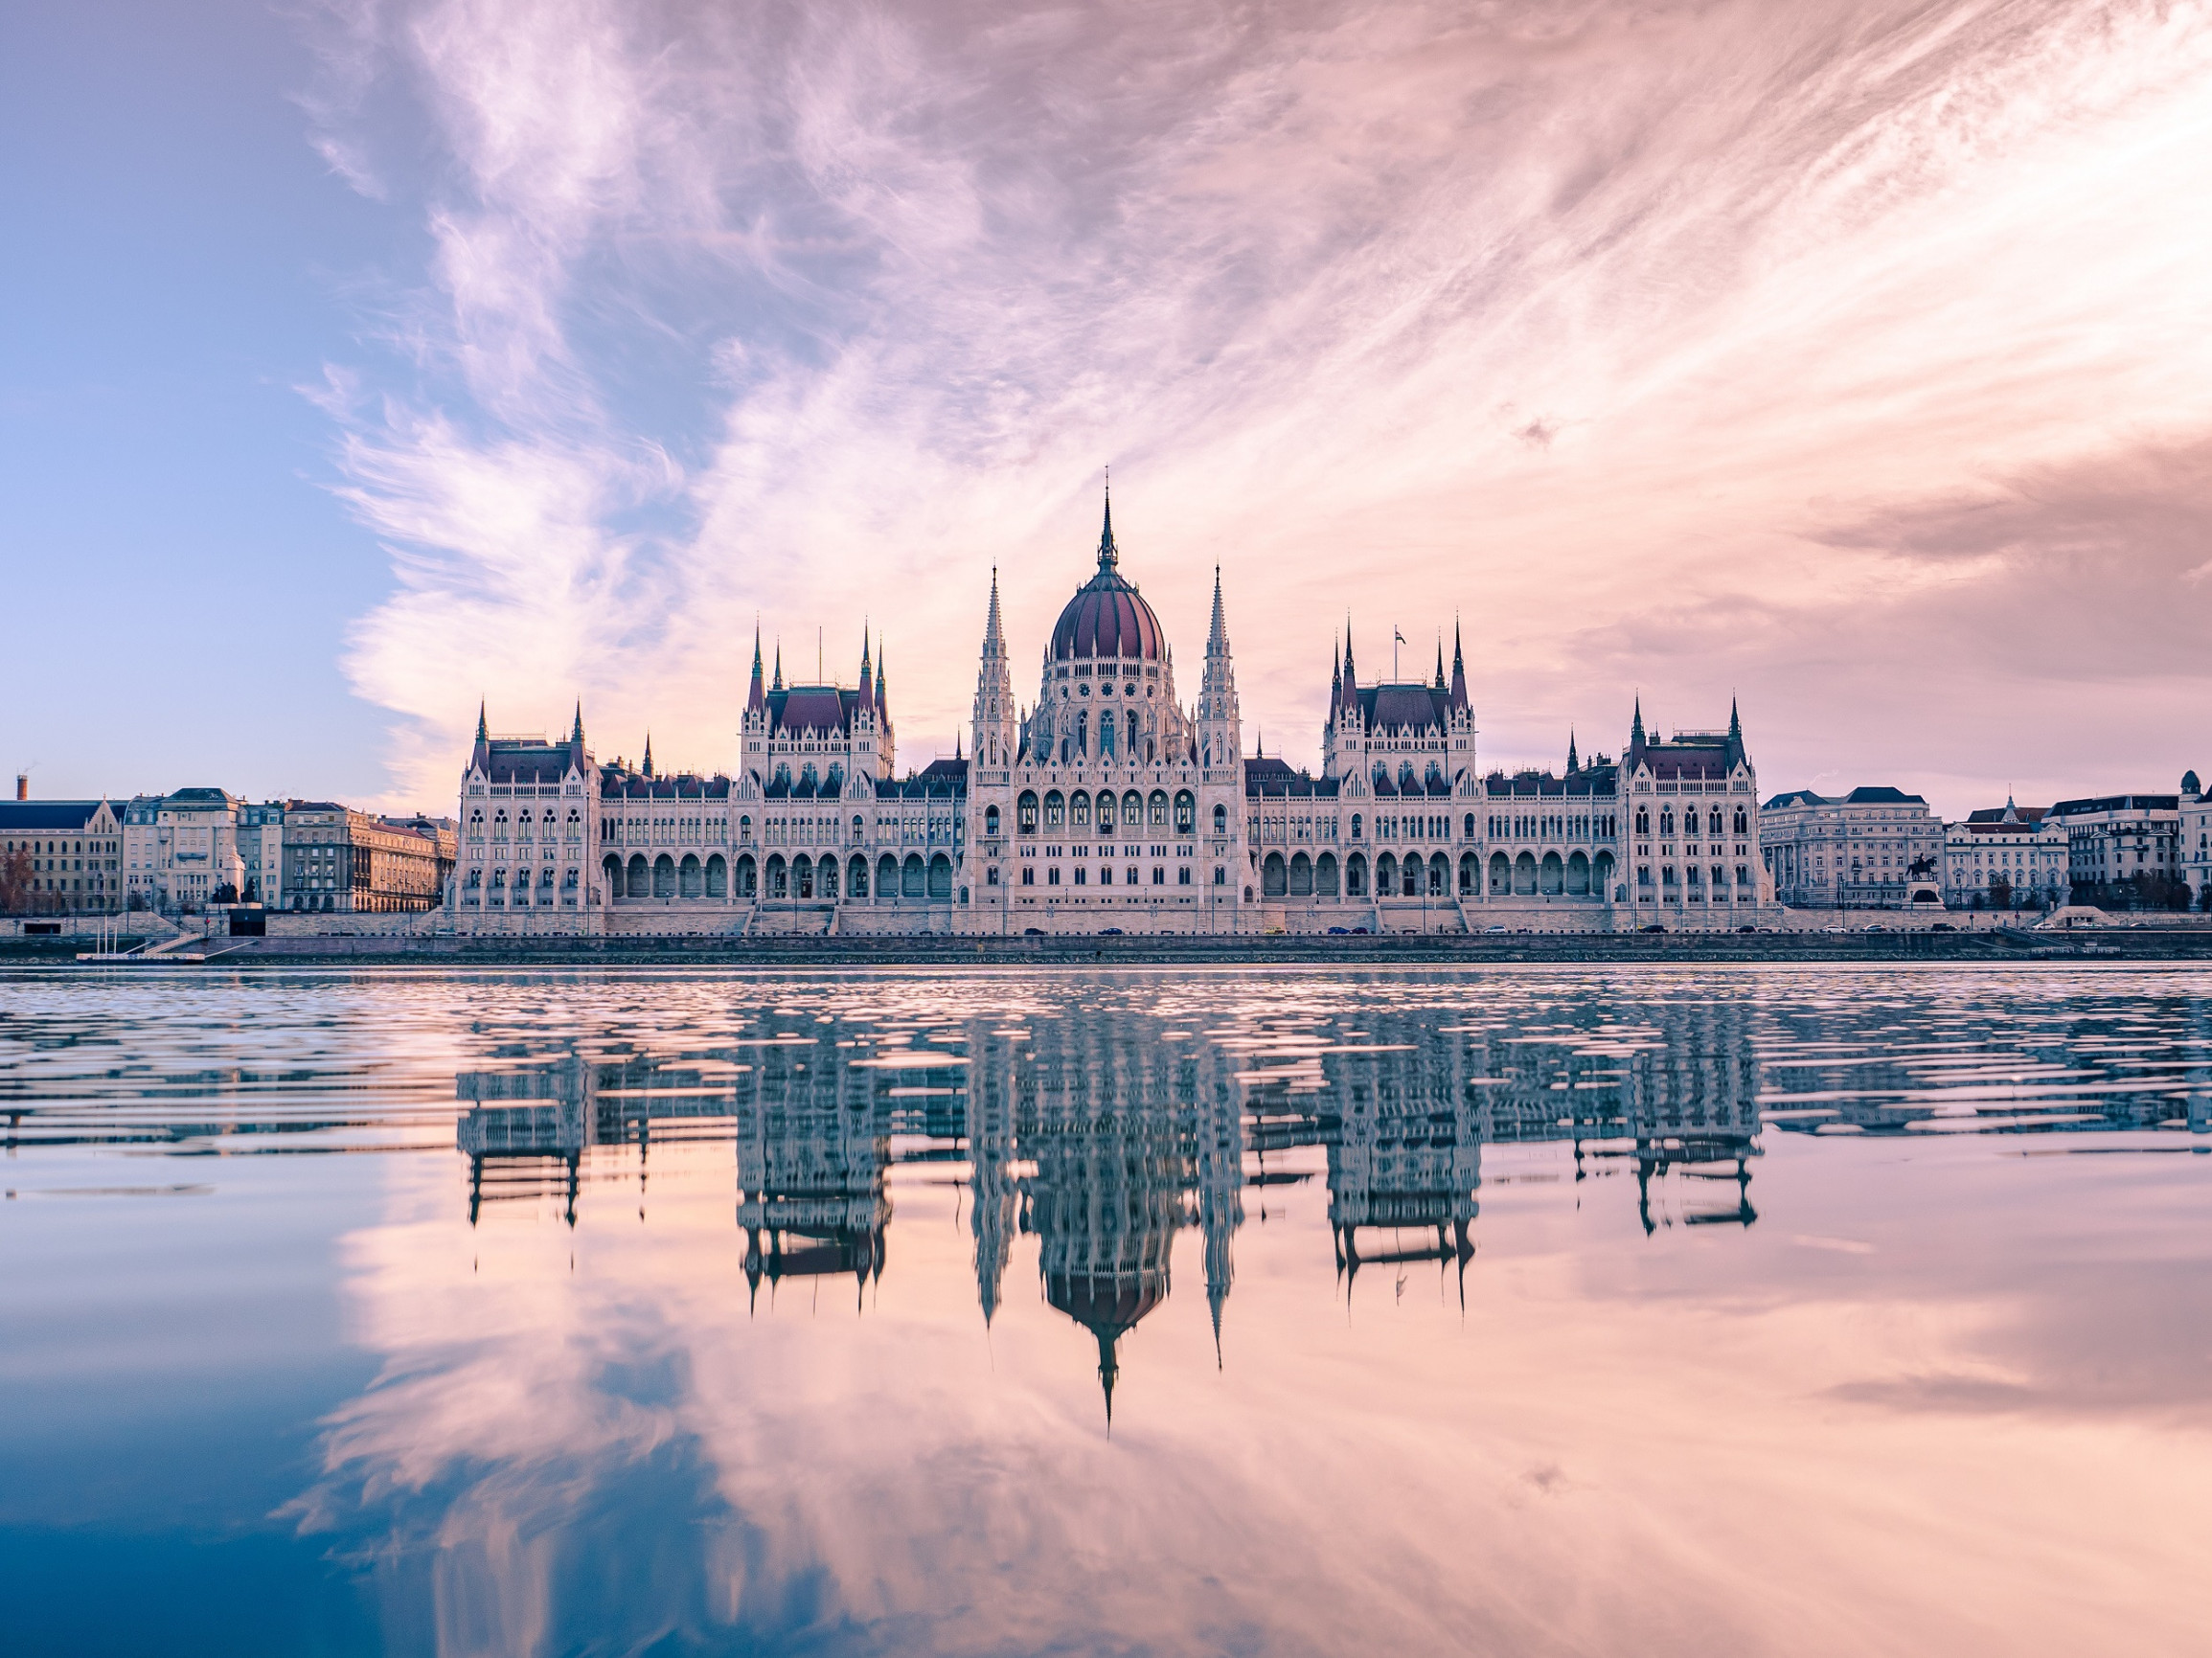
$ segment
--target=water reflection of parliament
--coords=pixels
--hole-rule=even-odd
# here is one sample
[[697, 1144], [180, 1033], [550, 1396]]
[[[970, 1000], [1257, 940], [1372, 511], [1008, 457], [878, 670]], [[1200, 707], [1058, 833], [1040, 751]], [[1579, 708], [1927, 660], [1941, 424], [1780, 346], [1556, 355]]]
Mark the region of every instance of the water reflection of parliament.
[[1294, 1147], [1323, 1147], [1336, 1270], [1349, 1297], [1361, 1265], [1434, 1261], [1465, 1280], [1486, 1142], [1572, 1142], [1574, 1179], [1632, 1172], [1642, 1225], [1751, 1223], [1749, 1159], [1756, 1155], [1758, 1068], [1742, 1010], [1720, 1002], [1664, 1008], [1657, 1022], [1624, 1031], [1476, 1030], [1438, 1013], [1364, 1012], [1353, 1033], [1344, 1020], [1279, 1020], [1216, 1039], [1138, 1011], [1100, 1008], [1026, 1023], [1027, 1039], [1010, 1039], [989, 1019], [940, 1024], [887, 1037], [880, 1026], [784, 1018], [779, 1032], [663, 1059], [647, 1053], [537, 1056], [458, 1076], [471, 1223], [501, 1199], [562, 1200], [570, 1225], [586, 1185], [645, 1179], [653, 1140], [734, 1140], [744, 1274], [753, 1294], [789, 1279], [853, 1276], [858, 1294], [882, 1272], [892, 1207], [885, 1177], [891, 1164], [937, 1163], [965, 1170], [978, 1297], [986, 1322], [997, 1309], [1014, 1236], [1037, 1236], [1045, 1301], [1095, 1334], [1109, 1414], [1120, 1338], [1168, 1297], [1174, 1234], [1198, 1228], [1217, 1345], [1233, 1279], [1232, 1245], [1250, 1191], [1311, 1181], [1313, 1174], [1282, 1168]]

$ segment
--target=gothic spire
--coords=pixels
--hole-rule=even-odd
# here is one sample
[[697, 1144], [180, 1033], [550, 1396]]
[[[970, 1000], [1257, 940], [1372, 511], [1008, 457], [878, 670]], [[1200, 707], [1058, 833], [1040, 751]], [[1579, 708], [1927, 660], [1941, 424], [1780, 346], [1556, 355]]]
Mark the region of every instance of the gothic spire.
[[784, 689], [781, 668], [780, 639], [775, 650], [773, 676], [773, 682], [770, 689], [774, 691], [780, 691]]
[[651, 742], [649, 729], [646, 739], [643, 762], [643, 775], [649, 779], [654, 776], [654, 769], [651, 749]]
[[1439, 630], [1437, 644], [1433, 688], [1436, 692], [1443, 693], [1447, 688], [1441, 644], [1441, 631]]
[[755, 641], [746, 708], [748, 712], [759, 712], [764, 705], [761, 633], [757, 620]]
[[1451, 705], [1456, 709], [1466, 709], [1469, 705], [1469, 701], [1459, 624], [1455, 616], [1454, 647], [1450, 693]]
[[1579, 771], [1580, 767], [1574, 733], [1570, 727], [1570, 740], [1566, 762], [1566, 773], [1571, 776]]
[[997, 566], [992, 567], [984, 648], [986, 654], [1004, 654], [1005, 647], [1001, 616]]
[[864, 693], [869, 687], [872, 677], [872, 664], [868, 632], [864, 620], [863, 638], [863, 651], [859, 673], [858, 683]]
[[1636, 695], [1630, 737], [1630, 746], [1639, 746], [1645, 742], [1646, 737], [1641, 714], [1640, 693]]
[[479, 719], [476, 731], [475, 740], [481, 743], [489, 740], [489, 735], [485, 701], [480, 698]]
[[1209, 656], [1228, 653], [1228, 642], [1226, 638], [1220, 566], [1216, 564], [1211, 621], [1207, 649]]
[[1102, 572], [1112, 571], [1118, 567], [1118, 548], [1115, 542], [1111, 526], [1110, 506], [1110, 479], [1106, 490], [1102, 534], [1098, 549], [1098, 564]]
[[576, 707], [570, 740], [573, 744], [582, 745], [585, 739], [581, 712], [581, 700], [579, 698]]
[[1731, 740], [1741, 743], [1743, 737], [1737, 700], [1732, 694], [1731, 705], [1731, 715], [1728, 735]]
[[1333, 724], [1341, 708], [1343, 697], [1343, 684], [1341, 647], [1341, 640], [1333, 640], [1333, 660], [1330, 717]]
[[875, 689], [875, 697], [877, 714], [879, 720], [888, 724], [887, 684], [885, 671], [886, 652], [882, 649], [879, 641], [876, 663], [877, 675]]

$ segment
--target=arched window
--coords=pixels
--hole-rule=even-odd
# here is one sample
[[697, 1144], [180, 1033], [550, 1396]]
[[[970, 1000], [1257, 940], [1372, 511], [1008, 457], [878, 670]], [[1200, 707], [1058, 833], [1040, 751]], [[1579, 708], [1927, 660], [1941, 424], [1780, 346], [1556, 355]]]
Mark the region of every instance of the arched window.
[[1149, 799], [1149, 824], [1152, 829], [1164, 830], [1168, 827], [1169, 815], [1169, 800], [1164, 790], [1154, 790]]
[[1174, 829], [1179, 836], [1195, 835], [1196, 819], [1195, 815], [1196, 807], [1195, 796], [1189, 790], [1181, 790], [1174, 796]]
[[1075, 743], [1078, 754], [1087, 754], [1087, 737], [1088, 731], [1087, 711], [1078, 712], [1075, 732]]
[[985, 835], [995, 838], [1000, 833], [1000, 809], [995, 804], [988, 806], [985, 815]]
[[1111, 712], [1106, 710], [1103, 715], [1099, 731], [1101, 756], [1105, 758], [1112, 758], [1116, 751], [1117, 723]]
[[1072, 796], [1070, 802], [1070, 830], [1079, 831], [1087, 830], [1091, 823], [1090, 797], [1086, 792], [1078, 790]]
[[1133, 836], [1141, 829], [1144, 824], [1143, 797], [1133, 790], [1126, 792], [1122, 801], [1122, 821], [1125, 832]]
[[1672, 836], [1675, 831], [1675, 815], [1672, 807], [1664, 807], [1661, 812], [1660, 821], [1660, 833], [1664, 836]]
[[1734, 814], [1734, 833], [1739, 836], [1747, 835], [1747, 815], [1744, 807], [1738, 806]]
[[1475, 834], [1475, 815], [1470, 812], [1465, 814], [1463, 828], [1463, 838], [1473, 838]]
[[1017, 832], [1022, 835], [1032, 835], [1036, 833], [1038, 826], [1038, 800], [1034, 791], [1024, 790], [1016, 802], [1016, 819]]
[[1047, 793], [1044, 800], [1044, 828], [1047, 832], [1056, 832], [1065, 826], [1065, 803], [1061, 794], [1056, 789]]
[[1361, 839], [1363, 834], [1363, 818], [1361, 814], [1356, 813], [1351, 816], [1351, 838], [1356, 841]]
[[1127, 744], [1125, 751], [1133, 758], [1137, 752], [1139, 737], [1139, 728], [1138, 714], [1133, 710], [1127, 712], [1126, 720]]
[[869, 868], [866, 857], [855, 853], [850, 860], [848, 868], [848, 896], [855, 898], [866, 898], [869, 895]]
[[790, 896], [788, 871], [782, 855], [778, 853], [768, 856], [765, 871], [765, 896], [772, 900], [786, 898]]
[[1218, 804], [1213, 807], [1213, 831], [1217, 834], [1225, 834], [1227, 830], [1227, 814], [1225, 805]]
[[749, 814], [741, 814], [739, 820], [739, 836], [741, 844], [749, 844], [752, 837], [752, 823]]
[[1634, 814], [1634, 834], [1641, 836], [1647, 836], [1651, 833], [1648, 808], [1639, 806]]
[[856, 843], [862, 839], [864, 834], [864, 820], [862, 814], [855, 813], [851, 821], [852, 840]]
[[1102, 791], [1097, 798], [1097, 831], [1101, 837], [1110, 837], [1114, 834], [1116, 826], [1116, 797], [1109, 791]]
[[758, 896], [758, 881], [756, 865], [753, 857], [748, 853], [741, 855], [737, 861], [737, 897], [752, 899]]

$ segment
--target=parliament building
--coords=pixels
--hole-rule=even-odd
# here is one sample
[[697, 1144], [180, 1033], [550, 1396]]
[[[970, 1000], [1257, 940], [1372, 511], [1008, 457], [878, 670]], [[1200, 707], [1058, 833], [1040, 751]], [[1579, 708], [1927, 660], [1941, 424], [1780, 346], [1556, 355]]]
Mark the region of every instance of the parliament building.
[[1044, 649], [1036, 702], [1018, 705], [993, 573], [965, 755], [900, 775], [880, 643], [864, 642], [856, 685], [785, 683], [780, 656], [765, 673], [758, 632], [731, 772], [656, 772], [649, 740], [639, 765], [594, 760], [579, 709], [564, 739], [493, 736], [483, 712], [461, 784], [459, 852], [447, 912], [463, 934], [689, 934], [1360, 933], [1506, 930], [1727, 929], [1752, 924], [1773, 897], [1760, 850], [1757, 783], [1734, 709], [1724, 731], [1647, 733], [1638, 700], [1622, 756], [1582, 759], [1570, 738], [1563, 770], [1482, 771], [1462, 647], [1455, 636], [1448, 678], [1440, 646], [1433, 678], [1361, 684], [1349, 633], [1335, 650], [1318, 773], [1246, 752], [1219, 569], [1196, 703], [1178, 698], [1173, 650], [1153, 610], [1122, 570], [1108, 502], [1091, 577], [1066, 603]]

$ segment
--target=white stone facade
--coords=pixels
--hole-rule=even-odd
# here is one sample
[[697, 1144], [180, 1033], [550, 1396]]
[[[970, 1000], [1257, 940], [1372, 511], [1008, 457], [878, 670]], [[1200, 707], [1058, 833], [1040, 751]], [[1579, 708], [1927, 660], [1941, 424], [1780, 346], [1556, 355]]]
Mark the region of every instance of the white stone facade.
[[1950, 908], [2053, 908], [2067, 902], [2069, 890], [2067, 837], [2063, 824], [2043, 807], [2020, 807], [2010, 799], [2004, 807], [1973, 811], [1966, 820], [1945, 826], [1944, 903]]
[[1795, 790], [1768, 800], [1764, 808], [1766, 853], [1777, 898], [1786, 905], [1808, 908], [1868, 908], [1940, 907], [1945, 831], [1923, 797], [1887, 786], [1864, 786], [1839, 797], [1826, 797], [1810, 790]]
[[[780, 658], [766, 678], [758, 636], [733, 773], [666, 775], [651, 764], [599, 763], [585, 745], [581, 708], [566, 739], [492, 737], [483, 716], [463, 780], [451, 923], [465, 933], [848, 934], [1211, 933], [1749, 925], [1773, 899], [1762, 862], [1756, 780], [1733, 715], [1727, 731], [1646, 738], [1639, 707], [1623, 760], [1569, 758], [1566, 773], [1481, 774], [1461, 650], [1447, 685], [1440, 647], [1434, 681], [1359, 686], [1348, 638], [1335, 669], [1319, 776], [1243, 752], [1241, 712], [1219, 570], [1198, 693], [1188, 709], [1178, 700], [1173, 651], [1151, 606], [1122, 572], [1108, 507], [1092, 577], [1066, 605], [1043, 651], [1037, 702], [1020, 707], [993, 575], [965, 754], [900, 777], [881, 650], [864, 642], [858, 686], [785, 684]], [[1651, 827], [1630, 855], [1630, 795]]]

